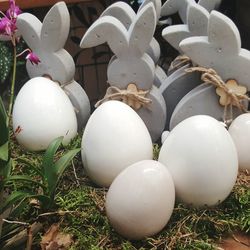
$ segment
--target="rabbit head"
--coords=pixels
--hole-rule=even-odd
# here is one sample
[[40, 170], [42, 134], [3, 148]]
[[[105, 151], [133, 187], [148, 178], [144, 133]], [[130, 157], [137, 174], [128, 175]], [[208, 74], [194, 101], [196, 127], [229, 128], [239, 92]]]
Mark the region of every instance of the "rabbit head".
[[187, 7], [191, 4], [195, 3], [195, 0], [167, 0], [163, 5], [161, 9], [161, 15], [164, 16], [168, 16], [174, 14], [178, 12], [179, 15], [182, 21], [186, 24], [186, 17]]
[[129, 83], [135, 83], [139, 89], [150, 89], [153, 85], [155, 66], [153, 60], [146, 54], [146, 50], [148, 49], [154, 33], [157, 19], [155, 9], [153, 3], [149, 3], [141, 9], [133, 20], [128, 30], [126, 28], [118, 19], [111, 16], [104, 16], [95, 21], [82, 38], [80, 45], [83, 48], [87, 48], [99, 45], [103, 43], [107, 42], [113, 52], [116, 56], [109, 65], [108, 70], [108, 80], [111, 85], [121, 88], [126, 88]]
[[[163, 5], [161, 9], [161, 14], [162, 16], [166, 16], [174, 14], [178, 12], [179, 15], [184, 24], [188, 23], [187, 22], [187, 12], [188, 6], [192, 4], [196, 4], [195, 0], [167, 0]], [[210, 12], [214, 9], [218, 8], [221, 2], [221, 0], [199, 0], [198, 3], [199, 5], [203, 7], [209, 12]]]
[[144, 0], [140, 6], [138, 11], [139, 11], [146, 5], [151, 2], [153, 3], [156, 11], [157, 20], [159, 20], [161, 16], [161, 9], [162, 5], [161, 0]]
[[180, 47], [185, 54], [191, 58], [194, 62], [200, 66], [208, 68], [213, 68], [221, 77], [225, 82], [229, 79], [235, 79], [239, 84], [244, 85], [250, 90], [250, 70], [249, 72], [250, 64], [250, 51], [241, 48], [241, 41], [239, 32], [235, 24], [226, 16], [216, 11], [212, 11], [209, 18], [208, 28], [208, 32], [207, 36], [196, 37], [192, 37], [185, 39], [180, 43]]
[[[128, 30], [133, 21], [136, 17], [136, 14], [132, 8], [127, 3], [119, 1], [109, 6], [101, 15], [101, 17], [108, 16], [112, 16], [118, 19], [126, 28]], [[160, 57], [160, 46], [159, 44], [153, 36], [152, 39], [149, 45], [149, 47], [146, 51], [147, 54], [152, 58], [155, 63], [157, 63]], [[161, 1], [159, 0], [153, 0], [155, 1], [149, 0], [145, 0], [142, 4], [139, 9], [138, 12], [147, 4], [151, 2], [154, 4], [156, 12], [158, 18], [160, 17]]]
[[214, 10], [218, 9], [220, 5], [222, 0], [199, 0], [198, 3], [199, 5], [203, 7], [209, 12], [212, 12], [210, 11]]
[[34, 15], [28, 13], [24, 13], [18, 16], [17, 21], [17, 28], [32, 51], [37, 54], [41, 62], [39, 65], [32, 65], [28, 60], [26, 65], [29, 76], [32, 78], [37, 76], [48, 75], [54, 80], [64, 84], [70, 81], [74, 78], [75, 68], [74, 62], [71, 56], [67, 51], [63, 49], [69, 33], [70, 21], [69, 13], [66, 4], [63, 2], [59, 2], [52, 7], [45, 17], [42, 24]]
[[188, 6], [187, 13], [187, 24], [174, 25], [166, 27], [167, 28], [163, 29], [162, 34], [163, 38], [172, 46], [181, 53], [183, 53], [182, 52], [179, 46], [179, 43], [186, 38], [194, 36], [202, 36], [207, 34], [207, 29], [209, 16], [209, 12], [204, 8], [201, 6], [197, 4], [191, 4]]

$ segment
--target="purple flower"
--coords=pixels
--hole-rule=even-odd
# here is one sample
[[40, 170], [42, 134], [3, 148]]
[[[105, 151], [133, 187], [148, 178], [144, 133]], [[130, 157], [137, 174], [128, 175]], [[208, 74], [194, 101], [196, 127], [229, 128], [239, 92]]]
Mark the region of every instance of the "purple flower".
[[10, 6], [6, 13], [6, 15], [9, 19], [14, 20], [12, 19], [16, 20], [17, 16], [23, 12], [21, 10], [18, 5], [17, 7], [14, 0], [10, 0], [10, 2], [9, 0]]
[[36, 64], [37, 65], [40, 61], [37, 55], [31, 51], [30, 51], [26, 57], [26, 60], [29, 60], [33, 65]]
[[12, 36], [12, 35], [16, 30], [17, 29], [16, 26], [15, 22], [14, 22], [7, 17], [4, 17], [0, 19], [0, 34], [11, 36]]

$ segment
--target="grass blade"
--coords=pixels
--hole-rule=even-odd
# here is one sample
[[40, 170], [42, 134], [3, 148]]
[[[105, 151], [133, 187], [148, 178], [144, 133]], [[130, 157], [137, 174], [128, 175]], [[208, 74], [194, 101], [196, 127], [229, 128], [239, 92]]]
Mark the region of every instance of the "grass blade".
[[7, 162], [9, 158], [9, 143], [8, 141], [2, 145], [0, 145], [0, 160], [6, 161]]
[[42, 170], [46, 179], [48, 183], [48, 187], [49, 187], [53, 186], [54, 182], [56, 182], [57, 177], [56, 170], [54, 166], [54, 156], [56, 152], [61, 144], [63, 139], [63, 137], [59, 137], [52, 141], [49, 146], [45, 153], [44, 158], [43, 156]]
[[11, 177], [7, 178], [6, 182], [24, 181], [32, 183], [39, 186], [45, 191], [48, 188], [45, 185], [39, 182], [33, 180], [33, 178], [32, 180], [30, 176], [20, 175], [15, 175], [13, 176], [9, 176]]
[[31, 169], [44, 180], [44, 174], [35, 166], [27, 159], [23, 158], [18, 158], [17, 161], [19, 163], [25, 164], [27, 166]]
[[15, 191], [12, 193], [7, 198], [0, 207], [0, 213], [1, 215], [4, 211], [23, 199], [27, 198], [30, 194], [31, 193], [20, 191]]
[[0, 146], [4, 145], [8, 140], [9, 136], [9, 132], [8, 128], [6, 124], [7, 119], [7, 115], [4, 105], [2, 101], [1, 96], [0, 97], [0, 132], [1, 130], [0, 137]]
[[50, 193], [52, 196], [58, 183], [61, 177], [65, 170], [72, 160], [81, 149], [79, 148], [71, 150], [68, 152], [58, 160], [55, 164], [55, 168], [57, 177], [54, 182], [52, 186], [50, 186]]

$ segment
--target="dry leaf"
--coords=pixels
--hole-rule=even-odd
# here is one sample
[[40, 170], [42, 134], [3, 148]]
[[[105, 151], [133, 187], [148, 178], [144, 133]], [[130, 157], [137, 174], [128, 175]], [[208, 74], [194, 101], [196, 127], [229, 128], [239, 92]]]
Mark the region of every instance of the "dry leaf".
[[42, 238], [40, 245], [42, 250], [66, 250], [69, 248], [73, 241], [71, 235], [59, 232], [59, 225], [57, 224], [53, 224], [45, 234]]
[[223, 239], [221, 244], [219, 245], [220, 249], [227, 250], [249, 250], [250, 248], [250, 236], [245, 235], [241, 234], [235, 234], [231, 237], [226, 239]]

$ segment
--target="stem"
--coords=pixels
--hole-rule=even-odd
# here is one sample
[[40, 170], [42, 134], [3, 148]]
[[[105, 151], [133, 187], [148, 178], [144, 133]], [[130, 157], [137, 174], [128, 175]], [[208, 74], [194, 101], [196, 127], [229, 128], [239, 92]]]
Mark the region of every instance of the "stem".
[[15, 79], [16, 81], [16, 64], [17, 60], [16, 53], [16, 47], [14, 43], [13, 50], [13, 70], [12, 77], [11, 88], [10, 99], [8, 111], [7, 126], [9, 126], [11, 114], [12, 114], [12, 111], [14, 99]]
[[6, 17], [5, 12], [4, 14], [1, 10], [0, 13], [3, 17]]
[[19, 57], [23, 55], [24, 53], [29, 52], [30, 54], [31, 50], [28, 48], [26, 49], [20, 53], [15, 56], [18, 57]]

